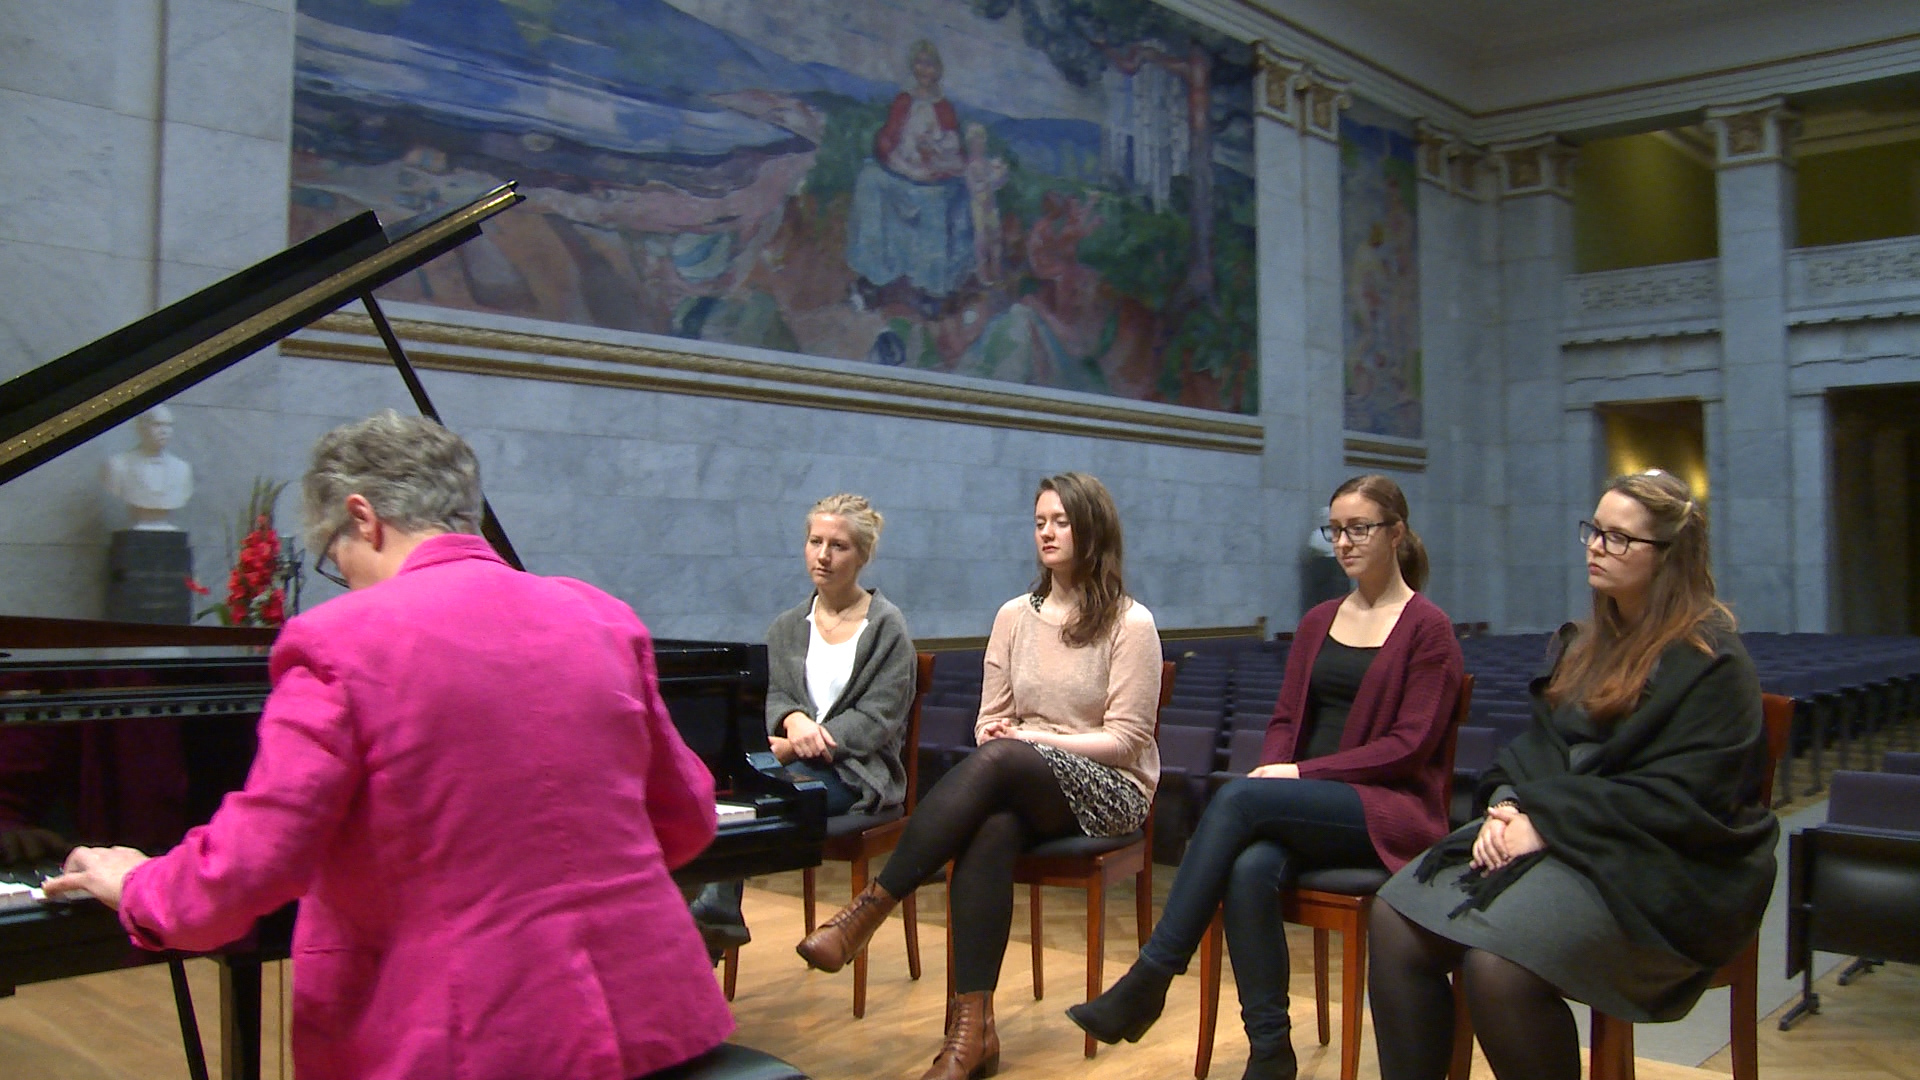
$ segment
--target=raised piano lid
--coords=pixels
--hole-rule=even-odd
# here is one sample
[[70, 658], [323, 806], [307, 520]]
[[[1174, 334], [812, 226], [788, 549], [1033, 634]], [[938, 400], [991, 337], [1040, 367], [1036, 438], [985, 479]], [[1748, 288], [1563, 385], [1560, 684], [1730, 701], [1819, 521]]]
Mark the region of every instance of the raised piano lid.
[[510, 181], [458, 209], [384, 229], [371, 212], [363, 213], [159, 311], [0, 386], [0, 483], [6, 482], [213, 375], [330, 312], [407, 273], [444, 252], [479, 235], [479, 223], [522, 200]]

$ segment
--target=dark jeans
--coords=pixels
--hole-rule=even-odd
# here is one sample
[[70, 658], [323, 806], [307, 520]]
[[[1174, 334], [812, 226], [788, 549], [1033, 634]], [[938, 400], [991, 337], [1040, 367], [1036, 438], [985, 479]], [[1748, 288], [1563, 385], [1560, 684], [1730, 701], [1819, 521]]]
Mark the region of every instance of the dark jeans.
[[789, 772], [822, 782], [826, 789], [827, 808], [826, 812], [829, 817], [848, 814], [859, 799], [860, 793], [846, 782], [831, 765], [804, 759], [798, 759], [787, 766]]
[[1304, 869], [1381, 867], [1368, 834], [1359, 797], [1350, 784], [1335, 781], [1244, 778], [1232, 781], [1215, 793], [1186, 849], [1164, 911], [1140, 957], [1174, 974], [1185, 971], [1218, 907], [1222, 907], [1227, 940], [1250, 1043], [1257, 1048], [1270, 1048], [1287, 1037], [1288, 950], [1278, 910], [1278, 891]]

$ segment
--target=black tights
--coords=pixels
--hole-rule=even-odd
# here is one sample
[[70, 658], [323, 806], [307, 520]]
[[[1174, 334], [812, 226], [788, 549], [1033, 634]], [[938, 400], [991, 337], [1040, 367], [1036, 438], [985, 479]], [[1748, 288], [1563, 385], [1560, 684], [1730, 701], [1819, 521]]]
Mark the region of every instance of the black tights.
[[1496, 1076], [1508, 1080], [1580, 1080], [1579, 1040], [1571, 1010], [1553, 985], [1519, 965], [1484, 950], [1470, 948], [1433, 933], [1405, 918], [1382, 900], [1372, 905], [1369, 935], [1372, 956], [1368, 982], [1383, 1080], [1440, 1080], [1448, 1074], [1454, 1035], [1454, 1005], [1448, 973], [1459, 971], [1475, 1033]]
[[950, 888], [956, 994], [994, 990], [1009, 938], [1012, 917], [1014, 864], [1022, 851], [1044, 840], [1079, 833], [1079, 825], [1049, 765], [1033, 745], [1014, 739], [993, 739], [977, 749], [946, 774], [919, 802], [898, 845], [876, 880], [894, 898], [903, 898], [952, 860], [955, 866]]

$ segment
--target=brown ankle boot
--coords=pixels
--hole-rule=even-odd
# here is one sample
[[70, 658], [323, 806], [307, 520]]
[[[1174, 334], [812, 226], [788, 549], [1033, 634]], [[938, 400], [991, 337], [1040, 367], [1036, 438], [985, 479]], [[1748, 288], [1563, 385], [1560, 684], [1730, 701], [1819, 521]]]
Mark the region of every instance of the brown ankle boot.
[[994, 1022], [991, 991], [956, 994], [949, 1008], [951, 1016], [944, 1045], [921, 1080], [968, 1080], [993, 1076], [999, 1068], [1000, 1044]]
[[838, 971], [866, 946], [871, 936], [897, 904], [897, 900], [886, 892], [876, 881], [871, 883], [845, 907], [803, 940], [795, 950], [811, 967], [830, 973]]

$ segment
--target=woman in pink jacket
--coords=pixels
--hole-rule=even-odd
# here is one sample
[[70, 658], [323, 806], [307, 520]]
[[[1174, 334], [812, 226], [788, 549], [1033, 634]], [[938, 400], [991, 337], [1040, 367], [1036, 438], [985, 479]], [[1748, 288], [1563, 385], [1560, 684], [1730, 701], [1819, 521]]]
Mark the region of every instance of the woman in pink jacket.
[[697, 1057], [723, 1042], [733, 1024], [669, 869], [694, 857], [715, 835], [712, 777], [678, 737], [658, 692], [649, 632], [624, 604], [579, 581], [535, 576], [509, 568], [476, 533], [482, 507], [476, 458], [466, 442], [432, 422], [387, 412], [323, 436], [303, 484], [309, 549], [336, 563], [350, 592], [288, 622], [275, 645], [257, 752], [246, 786], [168, 854], [150, 859], [131, 848], [75, 849], [49, 891], [84, 890], [116, 908], [135, 943], [151, 948], [212, 949], [242, 936], [256, 918], [298, 898], [292, 1050], [302, 1080], [555, 1077], [627, 1080]]

